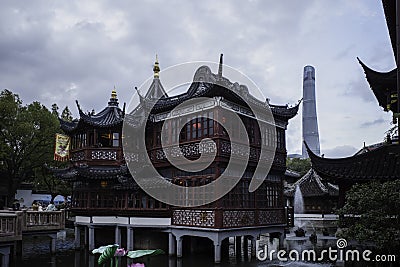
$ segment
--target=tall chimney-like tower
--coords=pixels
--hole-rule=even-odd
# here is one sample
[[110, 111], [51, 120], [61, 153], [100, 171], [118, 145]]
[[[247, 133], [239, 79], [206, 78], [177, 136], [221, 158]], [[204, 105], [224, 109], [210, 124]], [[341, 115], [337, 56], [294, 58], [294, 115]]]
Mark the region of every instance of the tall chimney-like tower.
[[[302, 128], [303, 140], [307, 143], [309, 147], [316, 155], [320, 155], [320, 147], [318, 127], [316, 108], [315, 85], [315, 71], [314, 67], [310, 66], [304, 66], [303, 87], [303, 99], [302, 122]], [[302, 158], [308, 158], [306, 147], [303, 142], [302, 147]]]

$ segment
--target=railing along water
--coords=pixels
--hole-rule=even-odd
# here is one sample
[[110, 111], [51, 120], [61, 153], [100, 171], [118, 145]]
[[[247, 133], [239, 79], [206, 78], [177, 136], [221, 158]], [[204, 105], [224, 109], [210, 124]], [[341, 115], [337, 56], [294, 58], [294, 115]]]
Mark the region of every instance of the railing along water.
[[22, 216], [22, 212], [18, 212], [16, 213], [0, 213], [0, 242], [7, 242], [11, 241], [20, 240], [22, 239], [22, 231], [21, 226]]
[[200, 209], [183, 209], [175, 208], [172, 213], [172, 224], [174, 225], [211, 228], [232, 228], [241, 227], [262, 226], [286, 224], [286, 214], [284, 208], [249, 209]]
[[36, 231], [57, 230], [61, 230], [65, 228], [65, 214], [64, 210], [58, 211], [32, 211], [26, 210], [28, 211], [23, 211], [22, 230], [23, 232]]

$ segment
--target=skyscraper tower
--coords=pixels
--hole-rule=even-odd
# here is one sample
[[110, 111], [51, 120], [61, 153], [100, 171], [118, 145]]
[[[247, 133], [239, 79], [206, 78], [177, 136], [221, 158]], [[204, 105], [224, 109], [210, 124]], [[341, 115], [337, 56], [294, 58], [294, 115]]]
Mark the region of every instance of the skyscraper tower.
[[[304, 66], [303, 87], [303, 100], [302, 123], [302, 127], [303, 141], [305, 141], [313, 152], [318, 155], [320, 155], [320, 148], [318, 127], [316, 109], [315, 86], [315, 71], [314, 67], [310, 66]], [[302, 145], [302, 158], [308, 158], [307, 150], [306, 149], [304, 143]]]

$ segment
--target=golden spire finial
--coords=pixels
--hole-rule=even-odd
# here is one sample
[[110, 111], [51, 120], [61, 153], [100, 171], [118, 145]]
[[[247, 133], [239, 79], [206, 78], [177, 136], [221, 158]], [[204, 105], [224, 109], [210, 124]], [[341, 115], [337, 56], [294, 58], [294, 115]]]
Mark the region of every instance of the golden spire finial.
[[158, 78], [159, 76], [160, 69], [158, 60], [158, 56], [156, 53], [156, 58], [153, 69], [154, 74], [154, 78]]
[[117, 97], [116, 88], [114, 84], [114, 88], [111, 93], [111, 97], [112, 99], [116, 99]]

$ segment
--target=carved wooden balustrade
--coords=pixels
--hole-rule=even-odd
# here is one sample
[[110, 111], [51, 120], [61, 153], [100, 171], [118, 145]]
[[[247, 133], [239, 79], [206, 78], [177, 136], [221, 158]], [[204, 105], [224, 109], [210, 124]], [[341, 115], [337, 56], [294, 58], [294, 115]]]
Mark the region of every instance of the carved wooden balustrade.
[[[199, 141], [188, 142], [180, 145], [179, 148], [170, 146], [166, 146], [164, 149], [159, 147], [153, 148], [149, 150], [150, 159], [154, 163], [161, 163], [167, 161], [166, 152], [170, 157], [175, 158], [183, 156], [188, 158], [200, 156], [202, 154], [216, 153], [217, 157], [221, 156], [230, 157], [238, 159], [243, 159], [249, 157], [250, 161], [258, 162], [260, 157], [261, 149], [259, 146], [250, 145], [250, 149], [247, 145], [238, 143], [232, 143], [222, 138], [215, 138], [214, 141], [205, 141], [202, 143]], [[275, 151], [273, 162], [274, 166], [285, 168], [286, 166], [286, 150], [277, 148]], [[262, 160], [267, 160], [267, 158], [272, 156], [271, 152], [266, 150]], [[249, 155], [247, 155], [247, 150], [249, 149]]]
[[64, 209], [60, 211], [23, 211], [22, 222], [22, 232], [44, 231], [48, 231], [61, 230], [65, 228], [65, 214]]
[[122, 149], [117, 147], [89, 147], [87, 148], [77, 149], [72, 152], [72, 156], [71, 160], [74, 162], [84, 162], [90, 165], [90, 162], [95, 162], [97, 166], [103, 163], [109, 165], [119, 165], [124, 159]]
[[12, 241], [21, 240], [22, 238], [22, 231], [21, 227], [22, 217], [22, 212], [18, 212], [16, 213], [0, 213], [0, 242], [8, 242]]
[[285, 208], [252, 209], [181, 209], [177, 208], [172, 211], [172, 224], [180, 226], [202, 227], [209, 228], [230, 228], [245, 227], [258, 226], [279, 225], [286, 224], [286, 215]]

